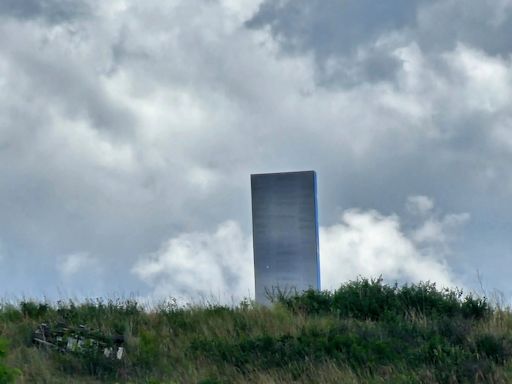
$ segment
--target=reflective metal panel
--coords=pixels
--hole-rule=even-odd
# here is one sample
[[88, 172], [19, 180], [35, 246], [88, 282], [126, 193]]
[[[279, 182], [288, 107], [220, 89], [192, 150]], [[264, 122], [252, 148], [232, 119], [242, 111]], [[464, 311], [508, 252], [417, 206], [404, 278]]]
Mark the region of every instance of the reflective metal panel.
[[279, 289], [285, 291], [293, 290], [302, 291], [310, 288], [319, 289], [318, 231], [316, 191], [316, 173], [311, 170], [301, 172], [294, 172], [251, 175], [253, 230], [253, 238], [256, 292], [256, 302], [264, 304], [268, 304], [267, 292]]

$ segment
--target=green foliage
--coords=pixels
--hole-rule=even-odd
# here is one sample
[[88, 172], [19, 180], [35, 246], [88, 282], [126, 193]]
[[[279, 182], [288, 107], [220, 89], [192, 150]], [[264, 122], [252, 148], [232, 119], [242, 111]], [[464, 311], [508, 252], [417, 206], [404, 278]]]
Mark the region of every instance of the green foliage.
[[22, 373], [18, 369], [10, 368], [4, 365], [3, 361], [6, 356], [7, 352], [7, 343], [4, 339], [0, 339], [0, 384], [5, 384], [14, 383], [15, 379]]
[[26, 317], [37, 320], [41, 318], [49, 312], [50, 306], [46, 303], [36, 303], [32, 301], [22, 301], [20, 304], [21, 313]]
[[357, 372], [378, 372], [380, 368], [392, 365], [397, 366], [405, 366], [411, 370], [420, 367], [432, 370], [441, 382], [450, 377], [463, 381], [473, 374], [489, 374], [494, 364], [504, 364], [510, 357], [510, 337], [497, 339], [489, 334], [480, 335], [475, 344], [467, 337], [461, 346], [437, 333], [435, 323], [422, 327], [402, 322], [392, 326], [388, 323], [384, 326], [368, 323], [359, 323], [337, 327], [317, 329], [303, 329], [296, 335], [287, 334], [278, 336], [267, 335], [235, 341], [216, 339], [209, 340], [199, 339], [191, 343], [190, 352], [202, 356], [207, 356], [217, 363], [229, 364], [246, 373], [255, 367], [260, 370], [298, 366], [309, 361], [321, 362], [328, 360], [351, 366]]
[[154, 331], [150, 330], [145, 330], [140, 333], [139, 341], [139, 345], [137, 349], [137, 354], [135, 358], [136, 364], [141, 367], [148, 369], [152, 366], [157, 366], [160, 360], [160, 341], [158, 335]]
[[123, 362], [113, 359], [107, 359], [93, 344], [86, 342], [81, 348], [80, 353], [68, 353], [64, 352], [52, 354], [52, 362], [56, 368], [60, 371], [70, 375], [76, 375], [91, 376], [100, 379], [106, 379], [115, 378], [118, 376], [118, 372], [123, 366]]
[[309, 290], [303, 294], [288, 295], [279, 293], [272, 299], [295, 312], [304, 313], [308, 315], [333, 313], [342, 318], [350, 318], [376, 321], [391, 317], [408, 315], [413, 312], [420, 313], [426, 316], [451, 317], [451, 318], [461, 316], [465, 318], [482, 319], [490, 314], [490, 306], [485, 298], [475, 298], [469, 295], [462, 299], [463, 292], [459, 290], [452, 290], [448, 289], [438, 290], [433, 283], [421, 283], [417, 285], [392, 286], [384, 284], [382, 279], [363, 279], [346, 283], [334, 292]]
[[23, 319], [23, 315], [20, 310], [16, 307], [10, 304], [6, 304], [4, 305], [0, 305], [0, 323], [15, 322], [19, 322]]
[[[262, 382], [335, 383], [415, 383], [486, 382], [501, 383], [512, 382], [512, 313], [493, 310], [484, 298], [463, 295], [462, 291], [441, 289], [430, 283], [401, 286], [384, 284], [381, 279], [361, 279], [343, 285], [333, 292], [306, 291], [303, 295], [278, 293], [274, 298], [275, 304], [272, 308], [260, 307], [246, 300], [236, 307], [209, 304], [201, 306], [180, 306], [172, 299], [151, 309], [144, 309], [135, 300], [90, 300], [80, 303], [71, 301], [59, 302], [55, 305], [26, 301], [16, 306], [6, 304], [0, 305], [0, 335], [11, 343], [7, 356], [5, 346], [0, 347], [0, 384], [14, 380], [19, 371], [6, 368], [2, 358], [12, 366], [22, 367], [23, 375], [18, 377], [20, 383], [45, 382], [65, 383], [128, 382], [153, 383], [251, 383]], [[86, 329], [94, 330], [96, 339], [101, 340], [102, 335], [124, 335], [126, 354], [122, 360], [108, 359], [93, 345], [84, 344], [76, 354], [61, 348], [45, 348], [43, 343], [37, 347], [31, 343], [32, 333], [42, 322], [51, 327], [64, 322], [68, 330]]]
[[134, 300], [109, 300], [105, 301], [99, 298], [94, 300], [88, 300], [78, 305], [71, 300], [67, 302], [61, 301], [58, 302], [56, 312], [58, 316], [65, 320], [73, 323], [77, 323], [101, 325], [103, 319], [107, 318], [111, 321], [121, 322], [128, 317], [133, 320], [140, 321], [144, 312], [142, 307]]
[[492, 334], [483, 334], [479, 335], [475, 341], [475, 345], [476, 351], [482, 357], [490, 359], [497, 363], [502, 364], [510, 358], [512, 353], [512, 340], [510, 337], [502, 336], [498, 337]]
[[201, 380], [197, 383], [200, 384], [222, 384], [221, 380], [209, 378], [207, 379]]

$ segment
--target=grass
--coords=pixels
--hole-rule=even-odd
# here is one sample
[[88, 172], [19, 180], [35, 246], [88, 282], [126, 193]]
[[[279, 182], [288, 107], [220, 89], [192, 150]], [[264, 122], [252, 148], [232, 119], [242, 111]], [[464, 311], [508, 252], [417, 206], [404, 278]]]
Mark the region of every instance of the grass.
[[[54, 304], [35, 302], [0, 305], [0, 358], [0, 383], [97, 383], [101, 382], [124, 383], [339, 383], [512, 383], [512, 315], [510, 311], [490, 306], [487, 299], [464, 295], [458, 290], [441, 290], [430, 284], [391, 286], [379, 280], [360, 279], [346, 284], [333, 292], [309, 291], [301, 295], [275, 294], [272, 308], [261, 307], [246, 301], [235, 307], [212, 305], [181, 307], [171, 300], [149, 310], [142, 308], [136, 301], [92, 300], [81, 303], [61, 302]], [[100, 335], [124, 334], [126, 355], [121, 361], [106, 358], [92, 349], [75, 352], [64, 352], [33, 346], [32, 333], [42, 321], [50, 326], [65, 322], [70, 328], [85, 324]]]

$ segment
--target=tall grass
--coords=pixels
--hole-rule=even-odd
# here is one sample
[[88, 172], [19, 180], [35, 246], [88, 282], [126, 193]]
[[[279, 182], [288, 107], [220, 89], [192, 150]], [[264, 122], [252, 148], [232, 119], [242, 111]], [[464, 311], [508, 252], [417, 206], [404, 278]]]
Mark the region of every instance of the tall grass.
[[5, 358], [6, 354], [7, 343], [4, 339], [0, 339], [0, 384], [6, 384], [14, 382], [15, 378], [20, 375], [20, 371], [16, 369], [11, 368], [3, 364], [3, 359]]
[[[512, 382], [512, 315], [508, 310], [492, 308], [486, 299], [464, 295], [461, 291], [437, 289], [433, 284], [395, 286], [385, 284], [379, 279], [371, 280], [362, 279], [345, 284], [333, 292], [309, 291], [299, 295], [276, 294], [272, 308], [261, 307], [246, 301], [237, 306], [230, 307], [211, 304], [182, 307], [169, 300], [148, 311], [132, 300], [92, 300], [80, 303], [70, 301], [53, 304], [27, 301], [16, 305], [5, 304], [0, 307], [0, 337], [9, 342], [3, 366], [19, 369], [21, 373], [17, 379], [18, 383], [87, 383], [110, 382], [153, 383], [373, 383], [503, 383]], [[50, 326], [64, 322], [69, 326], [85, 325], [101, 335], [124, 334], [127, 355], [122, 360], [108, 359], [97, 353], [65, 352], [33, 346], [32, 331], [43, 321]]]

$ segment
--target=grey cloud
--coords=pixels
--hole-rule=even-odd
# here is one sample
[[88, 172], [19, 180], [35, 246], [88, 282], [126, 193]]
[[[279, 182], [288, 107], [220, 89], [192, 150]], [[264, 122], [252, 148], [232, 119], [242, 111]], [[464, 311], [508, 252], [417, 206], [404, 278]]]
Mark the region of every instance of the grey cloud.
[[352, 86], [366, 82], [395, 81], [397, 73], [404, 63], [396, 57], [395, 50], [414, 42], [426, 53], [436, 54], [452, 50], [459, 44], [465, 44], [482, 50], [491, 55], [499, 55], [506, 57], [510, 54], [512, 46], [512, 7], [508, 1], [488, 1], [468, 2], [463, 0], [409, 1], [334, 0], [322, 1], [275, 1], [267, 0], [260, 7], [258, 12], [246, 23], [247, 27], [257, 29], [268, 28], [284, 53], [288, 55], [313, 54], [317, 67], [317, 83], [325, 87]]
[[417, 29], [413, 32], [414, 37], [425, 50], [432, 51], [442, 51], [454, 49], [457, 43], [464, 43], [483, 50], [490, 55], [497, 55], [508, 56], [512, 49], [512, 41], [509, 37], [512, 33], [512, 7], [509, 1], [500, 1], [488, 0], [469, 2], [462, 0], [446, 0], [437, 2], [422, 9], [418, 16]]
[[52, 24], [56, 24], [69, 21], [78, 18], [82, 18], [91, 14], [91, 9], [89, 4], [81, 0], [3, 0], [0, 4], [0, 15], [8, 16], [24, 20], [37, 19], [41, 19]]
[[[269, 27], [272, 34], [285, 52], [293, 54], [313, 53], [319, 67], [320, 84], [327, 85], [340, 83], [344, 85], [354, 85], [364, 81], [392, 80], [400, 62], [387, 50], [378, 47], [378, 41], [384, 34], [401, 32], [414, 27], [418, 8], [426, 1], [420, 0], [412, 1], [408, 0], [392, 1], [351, 0], [347, 1], [334, 0], [320, 1], [301, 0], [303, 1], [267, 1], [262, 4], [257, 14], [245, 24], [250, 28]], [[338, 68], [332, 74], [327, 67], [329, 59], [339, 59]], [[365, 49], [364, 57], [357, 57], [360, 49]]]
[[426, 1], [418, 0], [414, 1], [406, 0], [393, 1], [351, 0], [346, 1], [334, 0], [298, 1], [267, 1], [262, 4], [257, 14], [245, 24], [251, 28], [259, 28], [269, 26], [272, 33], [282, 45], [284, 49], [293, 52], [313, 51], [321, 60], [333, 55], [352, 55], [358, 47], [375, 40], [385, 33], [406, 28], [415, 24], [417, 7]]
[[316, 80], [318, 85], [326, 88], [347, 87], [354, 87], [366, 82], [373, 83], [384, 81], [395, 81], [397, 70], [401, 64], [400, 60], [393, 56], [387, 51], [379, 48], [369, 47], [362, 56], [356, 55], [347, 58], [339, 57], [334, 60], [329, 60], [325, 61], [319, 60], [317, 64], [318, 71]]

